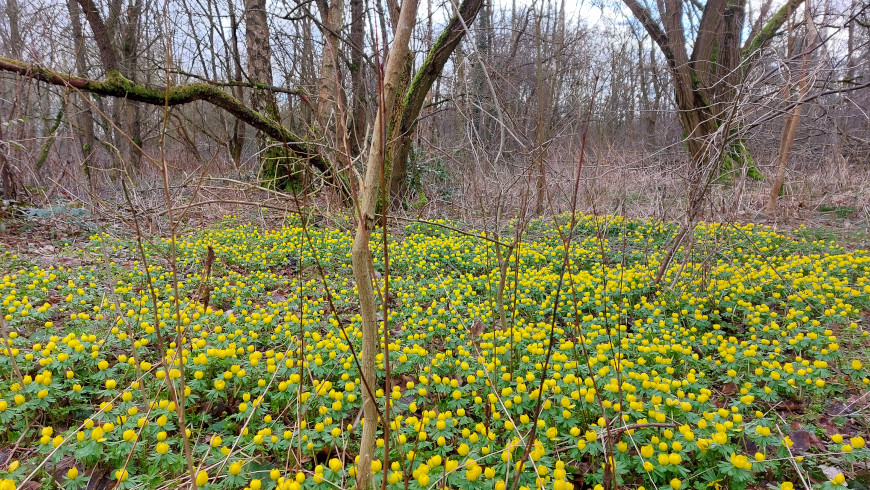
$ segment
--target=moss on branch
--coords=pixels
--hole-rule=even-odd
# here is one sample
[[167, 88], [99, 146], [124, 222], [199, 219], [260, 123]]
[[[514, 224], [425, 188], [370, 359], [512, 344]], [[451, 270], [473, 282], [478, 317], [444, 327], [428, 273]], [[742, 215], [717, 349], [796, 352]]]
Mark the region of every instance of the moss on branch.
[[742, 50], [742, 58], [745, 60], [757, 53], [766, 43], [772, 39], [787, 20], [790, 14], [794, 12], [796, 8], [802, 4], [804, 0], [788, 0], [752, 39], [748, 41], [746, 45]]
[[283, 143], [294, 153], [307, 161], [322, 172], [328, 172], [331, 166], [314, 147], [302, 141], [301, 138], [274, 120], [252, 109], [217, 86], [202, 82], [196, 82], [169, 87], [151, 86], [129, 80], [116, 70], [110, 70], [104, 80], [95, 80], [73, 76], [51, 70], [42, 66], [29, 64], [17, 60], [0, 57], [0, 71], [6, 71], [54, 85], [65, 86], [103, 96], [122, 98], [152, 105], [169, 107], [202, 101], [222, 109], [254, 128]]

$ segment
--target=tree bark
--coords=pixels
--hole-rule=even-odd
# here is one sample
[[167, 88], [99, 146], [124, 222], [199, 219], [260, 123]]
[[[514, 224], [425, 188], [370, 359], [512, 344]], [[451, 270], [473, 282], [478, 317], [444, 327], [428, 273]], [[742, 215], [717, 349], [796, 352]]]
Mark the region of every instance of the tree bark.
[[20, 27], [20, 9], [18, 0], [6, 0], [6, 12], [8, 19], [10, 50], [11, 55], [16, 58], [22, 58], [23, 49], [23, 45]]
[[[810, 6], [810, 0], [805, 1], [805, 21], [807, 25], [807, 35], [804, 42], [798, 82], [797, 104], [785, 116], [778, 154], [776, 162], [776, 172], [772, 184], [765, 212], [770, 216], [776, 212], [778, 198], [784, 185], [786, 172], [798, 126], [800, 121], [803, 105], [800, 101], [806, 97], [809, 89], [809, 66], [814, 47], [818, 38], [818, 34], [813, 21]], [[791, 84], [786, 84], [786, 101], [790, 100]]]
[[544, 62], [543, 43], [541, 28], [541, 16], [535, 13], [536, 83], [537, 99], [536, 122], [536, 145], [534, 159], [536, 163], [537, 176], [536, 183], [536, 200], [534, 213], [537, 217], [543, 215], [546, 192], [546, 175], [545, 168], [548, 150], [548, 143], [550, 132], [550, 120], [549, 113], [551, 109], [551, 100], [549, 86], [546, 79]]
[[[248, 54], [248, 77], [255, 87], [252, 93], [251, 106], [255, 111], [264, 113], [271, 119], [277, 122], [281, 120], [276, 100], [272, 92], [267, 88], [273, 84], [272, 66], [271, 62], [272, 52], [270, 41], [270, 33], [266, 8], [266, 0], [245, 0], [246, 41]], [[297, 158], [285, 152], [283, 146], [286, 140], [271, 141], [262, 133], [257, 136], [260, 159], [260, 181], [267, 187], [282, 189], [301, 183], [302, 179], [301, 165]]]
[[112, 71], [117, 71], [119, 66], [118, 60], [110, 34], [97, 7], [92, 0], [77, 0], [92, 31], [99, 52], [102, 65], [107, 75]]
[[[247, 44], [248, 77], [255, 86], [261, 84], [267, 86], [273, 85], [271, 58], [272, 52], [270, 42], [268, 21], [266, 9], [266, 0], [245, 0], [246, 46]], [[278, 110], [274, 98], [269, 90], [254, 89], [251, 101], [251, 106], [254, 111], [263, 112], [275, 121], [279, 121]]]
[[466, 28], [471, 27], [485, 0], [464, 0], [460, 6], [458, 12], [452, 17], [430, 50], [422, 65], [414, 76], [399, 103], [397, 115], [391, 132], [392, 138], [388, 149], [389, 181], [389, 191], [393, 199], [399, 198], [406, 189], [408, 169], [408, 162], [412, 141], [410, 137], [416, 129], [418, 117], [428, 93], [434, 83], [440, 75], [451, 55], [460, 43], [466, 32]]
[[[138, 79], [138, 51], [142, 10], [142, 0], [134, 0], [129, 3], [126, 12], [126, 23], [123, 34], [120, 51], [122, 68], [121, 73], [135, 83]], [[142, 128], [141, 109], [139, 104], [134, 102], [125, 103], [124, 108], [127, 126], [129, 132], [130, 140], [124, 139], [127, 157], [134, 170], [138, 171], [141, 166], [142, 155], [140, 149], [143, 143], [142, 136]]]
[[336, 110], [339, 98], [343, 95], [339, 74], [339, 58], [340, 40], [338, 34], [342, 26], [344, 13], [343, 0], [318, 0], [317, 5], [321, 15], [322, 23], [321, 35], [324, 41], [318, 89], [318, 117], [321, 129], [326, 133], [344, 136], [343, 121], [338, 121], [339, 116]]
[[[82, 168], [87, 178], [91, 178], [90, 168], [92, 155], [95, 149], [94, 119], [90, 104], [86, 100], [76, 118], [82, 134], [81, 148], [83, 157]], [[82, 29], [80, 5], [75, 0], [67, 0], [67, 6], [71, 21], [71, 28], [76, 56], [76, 71], [78, 76], [86, 76], [87, 64], [87, 53]], [[82, 97], [88, 96], [82, 93]]]
[[381, 188], [385, 163], [385, 149], [388, 136], [387, 120], [393, 112], [392, 106], [397, 94], [405, 60], [409, 52], [409, 40], [415, 24], [418, 0], [404, 0], [397, 22], [393, 41], [386, 65], [383, 81], [383, 88], [374, 127], [365, 173], [364, 181], [360, 183], [358, 197], [359, 212], [356, 232], [352, 248], [352, 269], [358, 292], [362, 322], [361, 376], [363, 381], [363, 432], [361, 440], [356, 487], [360, 490], [368, 490], [372, 485], [372, 474], [371, 467], [378, 424], [376, 401], [374, 395], [377, 380], [375, 368], [376, 355], [379, 350], [377, 308], [372, 281], [374, 274], [369, 246], [369, 238], [375, 223], [377, 203]]
[[[107, 77], [112, 77], [114, 72], [133, 82], [136, 81], [137, 51], [141, 13], [141, 0], [132, 1], [126, 11], [126, 28], [120, 37], [120, 46], [116, 48], [112, 33], [118, 26], [121, 11], [120, 2], [110, 2], [109, 11], [109, 22], [104, 21], [103, 17], [93, 0], [77, 0], [92, 31], [100, 56], [100, 60]], [[141, 160], [141, 120], [138, 105], [131, 103], [135, 98], [127, 101], [117, 101], [113, 111], [113, 117], [118, 125], [123, 127], [127, 134], [115, 130], [115, 143], [122, 151], [122, 155], [131, 165], [134, 170], [138, 170]]]
[[[238, 37], [239, 23], [236, 17], [235, 6], [231, 0], [228, 3], [228, 8], [231, 25], [230, 47], [232, 55], [232, 67], [234, 71], [234, 76], [236, 80], [243, 80], [242, 65], [239, 47], [239, 41]], [[240, 167], [242, 155], [245, 143], [245, 130], [242, 119], [234, 118], [232, 132], [230, 136], [229, 147], [230, 153], [237, 169]], [[240, 85], [233, 87], [233, 95], [239, 100], [243, 100], [243, 89]]]
[[350, 0], [351, 18], [350, 34], [351, 52], [351, 63], [350, 68], [353, 99], [351, 106], [352, 110], [351, 122], [348, 129], [351, 158], [355, 158], [362, 148], [367, 118], [368, 95], [365, 80], [364, 48], [365, 44], [365, 21], [363, 0]]

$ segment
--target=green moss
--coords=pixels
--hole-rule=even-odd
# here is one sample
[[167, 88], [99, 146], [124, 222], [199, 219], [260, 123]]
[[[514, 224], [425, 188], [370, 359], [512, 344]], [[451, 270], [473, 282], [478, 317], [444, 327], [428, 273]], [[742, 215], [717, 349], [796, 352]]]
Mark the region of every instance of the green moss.
[[753, 180], [762, 180], [763, 176], [759, 170], [746, 145], [742, 139], [736, 139], [730, 146], [726, 152], [720, 170], [720, 180], [729, 181], [733, 170], [746, 168], [746, 176]]
[[284, 191], [299, 190], [302, 179], [304, 164], [300, 158], [291, 152], [287, 152], [280, 144], [270, 141], [271, 145], [263, 152], [260, 173], [260, 181], [262, 186], [267, 188]]
[[53, 144], [54, 140], [53, 136], [61, 124], [65, 111], [65, 103], [58, 112], [52, 125], [49, 130], [48, 137], [43, 146], [36, 164], [36, 171], [40, 171], [42, 167], [47, 159], [50, 150]]
[[[790, 14], [804, 1], [802, 0], [789, 0], [786, 4], [782, 6], [764, 26], [761, 30], [750, 42], [742, 52], [742, 55], [744, 59], [754, 55], [761, 47], [774, 37], [776, 33], [787, 19]], [[749, 66], [748, 63], [743, 66]]]

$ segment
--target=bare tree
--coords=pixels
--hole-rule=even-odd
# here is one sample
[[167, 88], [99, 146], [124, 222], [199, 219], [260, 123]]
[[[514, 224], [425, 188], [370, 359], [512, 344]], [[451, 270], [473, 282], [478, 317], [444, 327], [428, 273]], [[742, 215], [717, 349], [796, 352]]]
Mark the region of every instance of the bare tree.
[[[378, 425], [378, 413], [375, 396], [376, 382], [375, 360], [379, 345], [378, 336], [377, 306], [372, 281], [374, 277], [369, 241], [370, 236], [375, 224], [376, 214], [385, 168], [386, 149], [388, 134], [388, 120], [393, 111], [393, 104], [398, 93], [405, 61], [409, 53], [410, 38], [415, 25], [418, 4], [417, 0], [404, 0], [395, 27], [395, 33], [380, 85], [379, 106], [374, 125], [371, 144], [367, 160], [364, 180], [359, 182], [357, 227], [351, 251], [353, 274], [357, 286], [362, 324], [361, 376], [363, 383], [363, 413], [364, 421], [356, 485], [358, 489], [369, 489], [372, 485], [372, 472], [371, 467]], [[388, 330], [386, 315], [384, 321], [384, 330]]]
[[[796, 102], [784, 117], [782, 133], [776, 162], [775, 173], [771, 186], [770, 195], [765, 209], [768, 214], [775, 213], [777, 200], [781, 192], [785, 179], [786, 169], [790, 158], [795, 137], [800, 120], [803, 107], [802, 101], [807, 96], [810, 86], [810, 64], [818, 38], [818, 33], [813, 20], [810, 0], [805, 0], [805, 13], [804, 20], [806, 27], [806, 34], [803, 39], [800, 64], [795, 71], [789, 70], [788, 79], [783, 89], [785, 101], [790, 102], [794, 99], [792, 92], [797, 87]], [[790, 31], [788, 51], [788, 58], [792, 57], [795, 40], [794, 34]]]
[[[654, 15], [652, 9], [640, 0], [622, 0], [642, 25], [667, 59], [673, 82], [674, 97], [689, 153], [696, 168], [702, 165], [707, 154], [706, 143], [710, 136], [715, 134], [726, 117], [727, 109], [733, 101], [736, 87], [740, 84], [745, 64], [751, 62], [756, 53], [775, 35], [791, 13], [804, 0], [790, 0], [760, 29], [740, 47], [741, 35], [744, 29], [746, 0], [710, 0], [703, 4], [690, 4], [688, 8], [700, 10], [700, 20], [688, 33], [685, 25], [687, 13], [685, 9], [687, 4], [681, 0], [664, 0], [658, 3], [658, 20]], [[743, 144], [738, 141], [734, 147], [734, 159], [748, 158]], [[695, 32], [694, 39], [690, 39], [691, 32]], [[686, 46], [692, 46], [691, 54]]]

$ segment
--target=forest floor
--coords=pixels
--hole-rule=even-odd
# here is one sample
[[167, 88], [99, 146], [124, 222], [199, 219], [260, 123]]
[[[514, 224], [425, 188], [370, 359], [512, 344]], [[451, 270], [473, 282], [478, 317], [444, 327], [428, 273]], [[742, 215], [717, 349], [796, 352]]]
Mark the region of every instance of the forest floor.
[[[870, 257], [867, 228], [849, 211], [816, 207], [809, 219], [770, 226], [750, 223], [701, 223], [657, 285], [653, 281], [678, 227], [670, 221], [615, 216], [567, 215], [527, 223], [502, 275], [492, 237], [453, 220], [391, 225], [386, 255], [379, 229], [371, 239], [378, 294], [387, 299], [387, 328], [380, 331], [389, 354], [390, 378], [381, 353], [376, 393], [381, 408], [389, 398], [391, 430], [379, 444], [376, 483], [392, 488], [593, 488], [605, 481], [603, 463], [611, 459], [622, 488], [868, 488], [870, 481], [870, 358]], [[129, 223], [97, 219], [75, 206], [30, 211], [0, 220], [0, 296], [3, 300], [2, 337], [11, 347], [0, 352], [0, 478], [23, 488], [175, 488], [191, 481], [208, 488], [352, 488], [363, 390], [357, 365], [361, 332], [349, 255], [353, 225], [345, 214], [323, 214], [303, 221], [299, 216], [236, 210], [234, 217], [203, 208], [191, 214], [173, 245], [159, 221], [140, 246]], [[496, 238], [505, 245], [513, 244], [518, 231], [507, 223]], [[563, 243], [572, 236], [567, 262]]]

